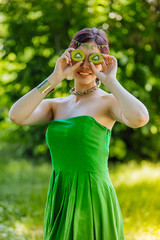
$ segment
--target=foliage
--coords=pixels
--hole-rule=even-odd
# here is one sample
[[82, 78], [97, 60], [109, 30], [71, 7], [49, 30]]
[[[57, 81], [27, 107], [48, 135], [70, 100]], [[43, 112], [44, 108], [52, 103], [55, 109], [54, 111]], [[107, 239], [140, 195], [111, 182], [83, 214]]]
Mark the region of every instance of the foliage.
[[[12, 157], [11, 161], [4, 161], [0, 163], [0, 167], [1, 171], [0, 180], [1, 197], [0, 204], [0, 240], [6, 240], [10, 239], [15, 240], [41, 240], [43, 233], [43, 227], [44, 211], [52, 166], [50, 164], [37, 162], [36, 164], [24, 159], [13, 159]], [[146, 161], [142, 161], [140, 165], [133, 161], [128, 162], [130, 163], [112, 165], [109, 163], [110, 177], [117, 194], [123, 217], [125, 234], [127, 240], [135, 240], [139, 239], [144, 240], [148, 239], [152, 240], [160, 238], [160, 212], [158, 195], [160, 195], [160, 177], [159, 173], [160, 169], [160, 164], [150, 163]]]
[[[158, 113], [160, 101], [159, 91], [160, 89], [160, 73], [159, 69], [160, 61], [160, 37], [159, 33], [160, 27], [160, 8], [158, 0], [153, 1], [145, 0], [141, 1], [137, 0], [113, 0], [109, 1], [99, 0], [80, 0], [76, 1], [68, 0], [58, 0], [54, 1], [44, 0], [35, 0], [31, 1], [23, 0], [0, 0], [0, 26], [1, 30], [0, 35], [0, 75], [1, 79], [0, 92], [0, 125], [1, 129], [0, 139], [2, 143], [0, 150], [4, 152], [9, 151], [7, 143], [10, 143], [10, 152], [17, 156], [24, 155], [37, 158], [44, 155], [49, 156], [44, 136], [47, 125], [26, 127], [17, 126], [10, 122], [8, 118], [8, 112], [13, 103], [36, 86], [43, 80], [50, 75], [54, 68], [57, 59], [60, 55], [68, 46], [74, 34], [82, 28], [95, 26], [106, 31], [110, 44], [110, 54], [114, 56], [118, 59], [118, 72], [117, 77], [121, 84], [131, 93], [145, 104], [149, 111], [150, 117], [149, 123], [140, 129], [132, 129], [124, 125], [119, 123], [115, 125], [112, 134], [110, 156], [112, 160], [118, 160], [125, 161], [134, 157], [137, 159], [141, 158], [158, 159], [160, 155], [159, 149], [160, 141], [160, 123]], [[70, 95], [69, 90], [73, 85], [73, 81], [65, 80], [56, 87], [56, 90], [47, 97], [58, 97]], [[107, 90], [102, 84], [102, 89]]]

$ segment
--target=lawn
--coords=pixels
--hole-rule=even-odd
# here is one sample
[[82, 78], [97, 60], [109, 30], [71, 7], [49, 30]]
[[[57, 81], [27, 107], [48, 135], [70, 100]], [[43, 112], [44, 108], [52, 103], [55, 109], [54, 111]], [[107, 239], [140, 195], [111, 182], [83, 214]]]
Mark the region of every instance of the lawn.
[[[34, 164], [24, 159], [14, 160], [13, 158], [10, 162], [4, 161], [0, 163], [0, 240], [42, 240], [43, 232], [43, 223], [44, 211], [48, 188], [52, 166], [48, 163], [44, 163]], [[139, 165], [135, 161], [131, 161], [126, 164], [117, 164], [115, 165], [109, 164], [110, 173], [110, 177], [117, 193], [123, 217], [126, 240], [156, 240], [160, 239], [160, 164], [143, 161]]]

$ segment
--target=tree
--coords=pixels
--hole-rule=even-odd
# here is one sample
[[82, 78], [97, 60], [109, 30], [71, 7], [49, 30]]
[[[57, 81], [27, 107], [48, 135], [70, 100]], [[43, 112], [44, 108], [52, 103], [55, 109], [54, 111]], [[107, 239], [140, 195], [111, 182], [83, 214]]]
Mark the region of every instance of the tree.
[[[158, 1], [137, 0], [127, 1], [117, 0], [113, 1], [95, 0], [86, 1], [82, 0], [75, 1], [67, 0], [48, 1], [48, 0], [33, 1], [21, 0], [3, 0], [0, 6], [1, 13], [0, 18], [1, 23], [0, 42], [1, 46], [0, 59], [1, 66], [0, 71], [1, 80], [0, 93], [0, 119], [1, 133], [0, 138], [2, 143], [1, 147], [1, 151], [8, 151], [8, 143], [11, 152], [17, 155], [26, 155], [30, 157], [38, 158], [45, 155], [49, 156], [44, 136], [47, 125], [31, 126], [32, 127], [25, 126], [23, 127], [15, 125], [9, 121], [8, 112], [12, 104], [50, 75], [54, 68], [57, 59], [68, 46], [74, 34], [82, 28], [95, 26], [106, 31], [110, 44], [110, 54], [116, 57], [119, 65], [117, 78], [125, 88], [144, 103], [149, 110], [150, 120], [148, 124], [139, 129], [132, 129], [118, 122], [114, 127], [111, 140], [110, 160], [124, 160], [134, 158], [138, 159], [144, 158], [155, 159], [159, 158], [160, 154], [159, 150], [160, 140], [159, 134], [160, 126], [158, 111], [160, 100], [159, 94], [160, 86], [159, 76], [160, 54], [160, 37], [159, 33], [160, 27], [160, 7]], [[57, 97], [69, 95], [69, 90], [73, 85], [73, 81], [70, 82], [66, 80], [57, 86], [54, 92], [47, 97]], [[101, 87], [106, 91], [105, 85]]]

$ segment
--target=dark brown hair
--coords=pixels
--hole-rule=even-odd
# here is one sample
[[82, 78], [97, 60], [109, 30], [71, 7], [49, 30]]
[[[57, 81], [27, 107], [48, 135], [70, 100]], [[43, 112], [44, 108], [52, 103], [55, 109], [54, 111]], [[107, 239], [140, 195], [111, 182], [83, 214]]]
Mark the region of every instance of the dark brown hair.
[[[106, 47], [100, 48], [100, 52], [105, 54], [109, 54], [109, 45], [108, 40], [105, 33], [102, 29], [98, 29], [95, 27], [91, 28], [85, 28], [76, 33], [72, 40], [73, 40], [73, 39], [79, 42], [83, 43], [88, 42], [95, 41], [97, 45], [107, 45], [108, 43], [108, 47]], [[68, 46], [75, 48], [75, 49], [79, 47], [79, 45], [73, 41], [71, 41], [70, 45]]]

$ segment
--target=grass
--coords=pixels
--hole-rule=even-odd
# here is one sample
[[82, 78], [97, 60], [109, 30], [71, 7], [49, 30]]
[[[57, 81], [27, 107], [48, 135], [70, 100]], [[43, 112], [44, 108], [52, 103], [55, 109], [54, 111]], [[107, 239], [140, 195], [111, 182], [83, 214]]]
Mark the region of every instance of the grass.
[[114, 186], [116, 190], [120, 205], [124, 222], [124, 228], [125, 232], [126, 240], [160, 240], [160, 163], [153, 163], [145, 161], [142, 161], [141, 164], [137, 164], [135, 161], [131, 161], [127, 164], [123, 164], [121, 165], [117, 164], [114, 168], [110, 170], [110, 177]]
[[[0, 240], [42, 240], [43, 232], [43, 223], [44, 211], [50, 177], [52, 167], [51, 164], [45, 163], [38, 164], [36, 165], [23, 159], [11, 160], [9, 162], [4, 161], [0, 163]], [[122, 212], [126, 240], [156, 240], [160, 239], [160, 203], [159, 199], [160, 193], [160, 164], [143, 161], [139, 165], [134, 161], [130, 161], [129, 163], [123, 164], [109, 165], [110, 173], [110, 177], [116, 191]]]
[[0, 167], [1, 171], [0, 180], [1, 197], [0, 204], [0, 240], [13, 240], [11, 239], [22, 240], [41, 240], [43, 233], [43, 222], [44, 210], [50, 175], [51, 173], [51, 165], [46, 163], [42, 164], [36, 166], [26, 160], [22, 160], [16, 161], [13, 160], [8, 163], [4, 164], [1, 163]]

